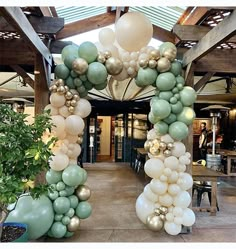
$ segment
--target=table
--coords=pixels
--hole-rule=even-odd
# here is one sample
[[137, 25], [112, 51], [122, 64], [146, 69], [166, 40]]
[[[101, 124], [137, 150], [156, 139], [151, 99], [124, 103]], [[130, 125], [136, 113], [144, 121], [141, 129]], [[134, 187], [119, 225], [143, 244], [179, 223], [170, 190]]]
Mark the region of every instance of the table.
[[202, 181], [211, 181], [212, 188], [211, 191], [211, 207], [209, 208], [193, 207], [192, 209], [196, 211], [210, 211], [210, 215], [215, 216], [216, 214], [216, 204], [217, 186], [217, 181], [218, 177], [226, 176], [228, 176], [220, 172], [209, 169], [203, 166], [197, 166], [193, 165], [192, 168], [192, 174], [193, 180]]

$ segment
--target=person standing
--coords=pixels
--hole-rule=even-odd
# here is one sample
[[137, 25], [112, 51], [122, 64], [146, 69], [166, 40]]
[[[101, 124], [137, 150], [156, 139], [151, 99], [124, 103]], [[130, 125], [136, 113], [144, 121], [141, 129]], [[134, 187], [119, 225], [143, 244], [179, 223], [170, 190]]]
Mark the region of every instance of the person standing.
[[206, 160], [207, 148], [207, 132], [208, 134], [206, 127], [206, 123], [204, 122], [202, 122], [200, 128], [201, 126], [201, 133], [199, 139], [199, 146], [200, 154], [201, 158], [199, 159], [203, 159]]

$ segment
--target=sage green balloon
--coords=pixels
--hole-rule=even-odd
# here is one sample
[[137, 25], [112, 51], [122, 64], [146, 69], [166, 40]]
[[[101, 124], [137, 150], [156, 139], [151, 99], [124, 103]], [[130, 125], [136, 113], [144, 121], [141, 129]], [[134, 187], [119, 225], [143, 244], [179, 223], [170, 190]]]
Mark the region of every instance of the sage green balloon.
[[84, 92], [80, 93], [79, 94], [81, 98], [83, 98], [87, 96], [88, 95], [88, 91], [86, 89]]
[[60, 171], [55, 171], [51, 169], [48, 172], [47, 170], [46, 177], [46, 181], [50, 184], [58, 183], [58, 182], [62, 180], [62, 172]]
[[94, 62], [90, 64], [89, 65], [87, 73], [87, 77], [89, 81], [93, 84], [101, 84], [105, 82], [107, 78], [108, 74], [107, 73], [106, 67], [101, 63], [98, 62]]
[[70, 89], [75, 89], [76, 88], [74, 84], [74, 78], [73, 78], [70, 76], [69, 75], [65, 82], [65, 86], [66, 84], [69, 88]]
[[76, 78], [78, 75], [75, 71], [71, 70], [70, 72], [70, 76], [74, 78]]
[[79, 46], [75, 45], [68, 45], [64, 47], [61, 52], [61, 57], [64, 62], [65, 57], [69, 55], [75, 55], [77, 58], [79, 54], [78, 53]]
[[176, 97], [171, 97], [170, 100], [171, 105], [172, 104], [176, 104], [178, 100], [177, 99]]
[[93, 86], [91, 82], [87, 81], [84, 82], [84, 88], [85, 86], [86, 90], [90, 91], [88, 90], [92, 90]]
[[89, 202], [85, 201], [83, 201], [79, 203], [77, 207], [75, 213], [76, 211], [76, 215], [81, 219], [85, 219], [87, 218], [91, 215], [92, 211], [92, 208]]
[[185, 86], [181, 92], [180, 90], [180, 97], [181, 101], [184, 106], [191, 106], [195, 101], [197, 97], [197, 93], [196, 92], [192, 87], [186, 86]]
[[54, 200], [58, 198], [59, 196], [59, 195], [58, 191], [54, 190], [53, 192], [48, 191], [48, 197], [52, 200]]
[[72, 68], [72, 64], [75, 59], [79, 57], [72, 54], [70, 54], [66, 56], [64, 60], [64, 63], [67, 67], [68, 68], [71, 70]]
[[83, 172], [82, 168], [76, 165], [70, 165], [66, 168], [65, 168], [62, 174], [62, 178], [65, 184], [69, 185], [67, 186], [72, 186], [74, 187], [80, 185], [83, 180]]
[[63, 64], [60, 64], [56, 66], [54, 72], [57, 78], [65, 80], [69, 75], [70, 74], [70, 70]]
[[68, 186], [67, 187], [66, 185], [65, 190], [67, 194], [67, 196], [69, 196], [73, 194], [74, 192], [74, 187]]
[[157, 76], [156, 83], [157, 88], [162, 91], [166, 91], [170, 90], [175, 86], [176, 82], [175, 76], [170, 72], [166, 72], [162, 73]]
[[68, 213], [68, 211], [70, 207], [70, 202], [68, 198], [66, 197], [59, 197], [53, 202], [53, 206], [54, 210], [57, 214], [65, 214], [67, 211]]
[[83, 179], [81, 183], [82, 186], [87, 180], [87, 171], [85, 169], [81, 168], [83, 173]]
[[88, 41], [84, 42], [80, 45], [78, 50], [79, 56], [80, 57], [84, 59], [89, 63], [91, 63], [95, 61], [98, 55], [98, 52], [97, 47], [91, 42]]
[[163, 121], [158, 121], [154, 126], [155, 132], [156, 130], [157, 135], [165, 135], [168, 131], [168, 124]]
[[76, 195], [72, 195], [68, 197], [68, 198], [70, 202], [70, 207], [72, 208], [76, 208], [78, 205], [79, 201], [77, 196]]
[[86, 91], [85, 87], [83, 86], [85, 85], [82, 85], [76, 88], [79, 93], [82, 93]]
[[171, 124], [177, 120], [177, 118], [175, 114], [171, 113], [170, 114], [170, 115], [162, 121], [166, 122], [164, 123]]
[[171, 97], [173, 97], [173, 93], [170, 91], [161, 91], [159, 94], [159, 98], [162, 99], [167, 100], [165, 101], [170, 101]]
[[87, 81], [87, 77], [84, 73], [84, 75], [80, 75], [79, 78], [80, 79], [83, 81]]
[[170, 115], [171, 110], [170, 103], [165, 100], [159, 99], [159, 100], [153, 103], [151, 107], [151, 112], [153, 112], [153, 115], [160, 119], [163, 119]]
[[82, 86], [83, 83], [81, 79], [80, 78], [76, 78], [75, 77], [74, 82], [75, 87], [79, 87]]
[[136, 79], [138, 81], [139, 87], [140, 85], [143, 86], [152, 85], [156, 80], [158, 74], [156, 69], [152, 69], [148, 67], [146, 68], [139, 68], [138, 73]]
[[148, 120], [153, 124], [157, 123], [159, 121], [161, 121], [159, 120], [161, 119], [156, 116], [151, 112], [149, 112], [148, 116]]
[[[74, 208], [70, 208], [69, 210], [65, 215], [71, 218], [74, 216], [75, 212]], [[77, 202], [77, 204], [76, 207], [78, 204]]]
[[64, 216], [61, 214], [55, 214], [54, 219], [56, 221], [61, 221]]
[[181, 75], [182, 71], [182, 65], [179, 61], [175, 60], [175, 61], [171, 63], [171, 65], [170, 72], [171, 72], [176, 76]]
[[158, 96], [155, 96], [151, 98], [150, 102], [150, 106], [155, 102], [160, 99], [159, 98]]
[[176, 114], [180, 113], [183, 109], [183, 106], [181, 102], [179, 101], [178, 100], [176, 104], [171, 104], [171, 112], [175, 114]]
[[66, 190], [63, 190], [59, 191], [60, 198], [61, 197], [66, 197], [67, 195], [67, 194]]
[[67, 227], [60, 222], [54, 222], [50, 230], [51, 230], [51, 235], [52, 233], [53, 237], [57, 238], [61, 238], [66, 234], [67, 228]]
[[62, 221], [61, 221], [63, 225], [68, 225], [70, 222], [70, 217], [66, 216], [65, 215], [62, 219]]
[[186, 124], [182, 122], [178, 121], [177, 121], [173, 123], [169, 126], [169, 133], [171, 137], [175, 139], [180, 141], [181, 140], [185, 139], [188, 135], [188, 128]]
[[172, 90], [172, 93], [177, 94], [175, 93], [179, 93], [179, 91], [178, 87], [174, 87]]
[[107, 81], [103, 82], [105, 83], [99, 84], [95, 84], [94, 87], [96, 90], [102, 90], [106, 88], [107, 86]]
[[[50, 184], [50, 188], [53, 190], [56, 190], [56, 184], [54, 183], [55, 184]], [[61, 172], [60, 172], [61, 174], [63, 173]], [[61, 179], [60, 178], [60, 180], [61, 180]]]
[[180, 92], [183, 88], [183, 85], [180, 83], [179, 84], [178, 82], [177, 87]]
[[182, 111], [182, 112], [177, 115], [177, 120], [182, 122], [186, 124], [187, 125], [188, 125], [192, 124], [196, 116], [195, 112], [194, 111], [191, 107], [184, 107]]
[[176, 81], [178, 85], [179, 84], [185, 85], [185, 79], [180, 75], [176, 77]]
[[180, 98], [180, 94], [179, 93], [175, 93], [174, 96], [178, 101]]
[[71, 232], [67, 231], [65, 235], [63, 236], [67, 238], [69, 237], [72, 237], [74, 234], [74, 232]]
[[59, 181], [61, 182], [58, 182], [56, 186], [58, 192], [59, 191], [66, 189], [65, 188], [65, 183], [63, 181]]
[[176, 47], [173, 43], [169, 42], [165, 42], [161, 44], [159, 48], [159, 49], [161, 56], [162, 56], [165, 50], [171, 48], [177, 49], [176, 48]]

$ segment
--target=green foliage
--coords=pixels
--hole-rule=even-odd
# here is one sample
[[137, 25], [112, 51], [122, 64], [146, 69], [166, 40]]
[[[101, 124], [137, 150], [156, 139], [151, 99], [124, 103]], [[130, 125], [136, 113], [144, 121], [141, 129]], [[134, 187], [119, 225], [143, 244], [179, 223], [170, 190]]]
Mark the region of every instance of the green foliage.
[[[14, 202], [18, 199], [19, 195], [25, 192], [25, 183], [30, 180], [34, 180], [39, 173], [49, 168], [48, 162], [49, 158], [52, 154], [50, 147], [51, 144], [55, 142], [55, 137], [45, 143], [42, 139], [44, 132], [51, 129], [50, 117], [49, 112], [45, 112], [42, 114], [36, 116], [33, 124], [29, 124], [24, 120], [28, 115], [14, 112], [8, 105], [0, 104], [0, 207], [2, 210], [6, 210], [7, 205]], [[47, 185], [38, 185], [31, 191], [32, 197], [36, 198], [47, 191]]]

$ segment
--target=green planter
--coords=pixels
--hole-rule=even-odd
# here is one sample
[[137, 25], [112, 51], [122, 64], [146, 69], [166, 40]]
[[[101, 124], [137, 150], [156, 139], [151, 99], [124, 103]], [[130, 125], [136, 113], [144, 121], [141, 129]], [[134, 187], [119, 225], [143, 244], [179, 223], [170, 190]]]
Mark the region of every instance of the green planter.
[[28, 242], [28, 228], [26, 224], [20, 223], [11, 222], [7, 222], [2, 225], [4, 226], [15, 226], [22, 227], [26, 229], [24, 233], [18, 238], [11, 242]]

